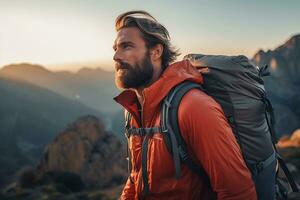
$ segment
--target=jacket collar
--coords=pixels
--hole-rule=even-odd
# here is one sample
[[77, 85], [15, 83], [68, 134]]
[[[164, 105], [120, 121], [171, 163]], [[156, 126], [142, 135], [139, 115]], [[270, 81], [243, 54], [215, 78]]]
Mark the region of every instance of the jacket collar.
[[[148, 123], [151, 122], [154, 113], [160, 109], [160, 103], [173, 87], [187, 80], [201, 84], [203, 83], [203, 79], [200, 73], [190, 64], [188, 60], [182, 60], [184, 61], [177, 62], [167, 67], [163, 73], [160, 78], [151, 85], [149, 87], [145, 88], [143, 92], [144, 96], [143, 113], [144, 113], [143, 120], [143, 124], [147, 126]], [[125, 90], [113, 99], [121, 105], [136, 118], [138, 116], [137, 97], [134, 91], [130, 90]]]

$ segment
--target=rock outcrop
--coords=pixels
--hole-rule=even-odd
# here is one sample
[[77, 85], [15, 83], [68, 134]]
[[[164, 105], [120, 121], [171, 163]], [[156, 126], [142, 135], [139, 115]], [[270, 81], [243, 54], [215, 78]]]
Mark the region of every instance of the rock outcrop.
[[56, 199], [63, 200], [89, 200], [104, 199], [109, 200], [118, 199], [122, 190], [127, 174], [127, 170], [124, 153], [125, 149], [116, 136], [111, 133], [106, 132], [102, 123], [99, 119], [93, 116], [86, 116], [80, 118], [73, 123], [69, 125], [61, 132], [56, 137], [46, 148], [43, 157], [37, 167], [26, 167], [17, 174], [18, 179], [0, 191], [0, 199], [21, 200], [52, 200]]
[[84, 183], [89, 187], [105, 188], [123, 183], [127, 174], [124, 152], [125, 151], [122, 145], [114, 135], [106, 132], [103, 125], [96, 117], [91, 116], [87, 116], [79, 119], [75, 122], [71, 124], [56, 137], [53, 142], [47, 146], [43, 157], [38, 166], [38, 172], [42, 174], [53, 171], [71, 172], [80, 175]]

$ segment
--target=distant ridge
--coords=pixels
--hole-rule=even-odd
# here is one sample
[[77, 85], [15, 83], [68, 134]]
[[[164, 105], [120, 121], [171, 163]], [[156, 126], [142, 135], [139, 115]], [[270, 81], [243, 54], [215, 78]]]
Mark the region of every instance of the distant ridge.
[[17, 64], [7, 65], [0, 69], [0, 77], [8, 77], [12, 79], [24, 81], [50, 90], [71, 99], [80, 101], [88, 106], [100, 111], [105, 112], [109, 114], [114, 113], [120, 110], [120, 107], [116, 106], [112, 99], [118, 92], [118, 91], [114, 83], [114, 73], [98, 68], [93, 69], [85, 67], [76, 72], [60, 71], [62, 72], [53, 72], [40, 65], [34, 65], [27, 63]]
[[260, 49], [253, 57], [253, 62], [259, 66], [269, 65], [271, 76], [264, 79], [265, 81], [266, 88], [270, 97], [274, 103], [275, 110], [277, 119], [277, 123], [276, 127], [279, 135], [290, 134], [298, 128], [300, 128], [300, 34], [296, 34], [290, 38], [283, 44], [279, 46], [273, 50], [264, 51]]

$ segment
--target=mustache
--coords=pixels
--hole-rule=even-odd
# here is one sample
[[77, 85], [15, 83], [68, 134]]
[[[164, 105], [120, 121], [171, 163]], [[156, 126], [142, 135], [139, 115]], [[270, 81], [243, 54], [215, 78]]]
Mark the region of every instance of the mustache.
[[120, 61], [115, 63], [115, 68], [116, 70], [123, 69], [127, 69], [131, 68], [131, 65], [125, 62]]

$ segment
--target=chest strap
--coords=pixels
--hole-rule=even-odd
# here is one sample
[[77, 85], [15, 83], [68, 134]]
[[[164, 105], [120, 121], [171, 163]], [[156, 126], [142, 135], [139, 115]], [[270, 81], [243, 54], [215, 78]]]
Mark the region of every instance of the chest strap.
[[[148, 148], [149, 140], [153, 134], [159, 132], [161, 133], [162, 131], [161, 127], [142, 127], [138, 128], [132, 127], [131, 129], [130, 125], [129, 120], [130, 122], [130, 116], [128, 116], [126, 121], [125, 134], [128, 139], [129, 139], [131, 135], [138, 135], [144, 138], [142, 145], [142, 153], [141, 157], [142, 169], [142, 176], [144, 187], [141, 195], [145, 196], [149, 195], [150, 192], [148, 178], [147, 162], [148, 158]], [[130, 158], [130, 164], [131, 162], [131, 156]], [[130, 155], [130, 150], [129, 153]]]
[[132, 128], [126, 128], [125, 133], [127, 137], [130, 137], [130, 135], [136, 135], [145, 136], [149, 134], [152, 134], [156, 132], [161, 132], [161, 128], [159, 127], [149, 127], [143, 128], [145, 127], [138, 128], [134, 128], [134, 127]]

